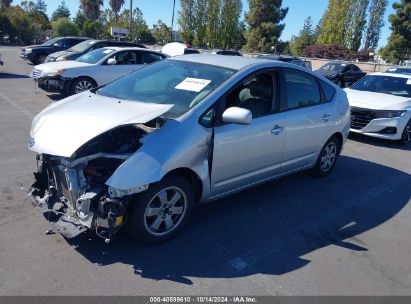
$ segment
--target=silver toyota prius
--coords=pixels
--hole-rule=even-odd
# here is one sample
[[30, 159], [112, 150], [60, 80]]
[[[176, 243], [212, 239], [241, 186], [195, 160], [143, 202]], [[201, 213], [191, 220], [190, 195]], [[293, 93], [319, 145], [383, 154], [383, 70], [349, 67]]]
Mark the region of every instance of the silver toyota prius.
[[214, 55], [186, 55], [154, 63], [102, 87], [76, 95], [50, 105], [34, 118], [28, 143], [29, 149], [37, 153], [38, 171], [34, 173], [35, 181], [28, 194], [33, 204], [43, 208], [45, 217], [50, 223], [51, 229], [68, 237], [74, 237], [91, 228], [108, 243], [123, 226], [135, 240], [151, 243], [165, 241], [175, 236], [186, 224], [195, 205], [212, 201], [294, 172], [310, 169], [316, 176], [325, 176], [332, 170], [347, 138], [350, 126], [350, 110], [345, 92], [329, 81], [300, 66], [270, 60]]

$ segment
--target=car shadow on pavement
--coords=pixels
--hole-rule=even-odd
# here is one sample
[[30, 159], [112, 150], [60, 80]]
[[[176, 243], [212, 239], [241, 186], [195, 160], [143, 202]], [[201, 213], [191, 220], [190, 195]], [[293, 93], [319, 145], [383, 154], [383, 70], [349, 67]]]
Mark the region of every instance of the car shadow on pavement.
[[29, 78], [29, 76], [27, 75], [16, 74], [12, 73], [8, 73], [0, 72], [0, 79], [14, 79]]
[[91, 262], [104, 266], [119, 263], [133, 266], [135, 275], [156, 280], [169, 280], [189, 285], [193, 283], [189, 277], [212, 278], [242, 277], [257, 274], [281, 275], [306, 266], [310, 261], [305, 255], [330, 245], [340, 246], [344, 250], [364, 252], [368, 250], [368, 246], [361, 238], [360, 234], [375, 228], [394, 216], [408, 203], [411, 192], [411, 175], [379, 164], [341, 155], [333, 173], [324, 178], [314, 178], [304, 172], [289, 176], [197, 208], [194, 213], [191, 221], [179, 237], [163, 244], [148, 246], [134, 243], [123, 231], [108, 245], [91, 231], [67, 242]]
[[395, 141], [378, 138], [368, 136], [356, 133], [350, 133], [349, 138], [351, 140], [362, 143], [376, 146], [394, 149], [405, 150], [410, 150], [411, 152], [411, 145], [401, 145], [399, 142]]
[[65, 98], [66, 97], [68, 97], [61, 94], [48, 94], [47, 97], [54, 102], [57, 101], [59, 101]]

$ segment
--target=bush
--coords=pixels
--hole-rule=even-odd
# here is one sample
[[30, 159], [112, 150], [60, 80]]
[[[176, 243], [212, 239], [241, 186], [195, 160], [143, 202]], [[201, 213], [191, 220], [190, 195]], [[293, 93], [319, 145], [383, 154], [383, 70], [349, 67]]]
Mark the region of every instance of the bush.
[[52, 23], [53, 36], [78, 36], [79, 34], [79, 29], [75, 23], [66, 18], [60, 18], [53, 22]]
[[371, 59], [369, 55], [370, 50], [351, 51], [343, 46], [337, 45], [332, 45], [317, 44], [306, 47], [304, 51], [304, 56], [314, 58], [326, 59], [335, 60], [349, 60], [368, 61]]

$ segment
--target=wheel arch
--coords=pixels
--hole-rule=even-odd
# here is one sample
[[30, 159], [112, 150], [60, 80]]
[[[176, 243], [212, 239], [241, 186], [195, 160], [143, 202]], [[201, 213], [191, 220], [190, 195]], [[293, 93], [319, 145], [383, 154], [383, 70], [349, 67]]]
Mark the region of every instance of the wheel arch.
[[339, 145], [339, 149], [338, 153], [339, 153], [343, 150], [342, 149], [344, 142], [344, 138], [341, 132], [337, 132], [333, 134], [330, 138], [335, 137], [337, 138]]
[[168, 176], [176, 175], [181, 176], [187, 179], [193, 187], [195, 194], [195, 201], [196, 205], [199, 202], [202, 195], [203, 189], [203, 185], [201, 180], [197, 173], [193, 171], [194, 170], [187, 168], [183, 167], [181, 168], [177, 168], [170, 171], [162, 178], [164, 178]]

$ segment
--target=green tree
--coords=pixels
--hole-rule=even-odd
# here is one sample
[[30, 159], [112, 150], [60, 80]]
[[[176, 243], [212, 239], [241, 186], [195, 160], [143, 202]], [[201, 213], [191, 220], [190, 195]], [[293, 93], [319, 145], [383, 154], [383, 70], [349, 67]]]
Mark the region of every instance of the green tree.
[[378, 44], [380, 38], [381, 30], [384, 24], [384, 17], [388, 3], [388, 0], [371, 0], [371, 4], [369, 10], [369, 17], [366, 30], [365, 38], [364, 49], [370, 49], [374, 50], [377, 48]]
[[0, 0], [0, 8], [5, 8], [10, 7], [10, 6], [13, 1], [14, 0]]
[[350, 9], [352, 5], [355, 0], [329, 0], [328, 6], [322, 18], [321, 27], [319, 28], [319, 32], [318, 43], [323, 44], [337, 44], [345, 47], [346, 42], [346, 38], [347, 28], [349, 27], [350, 19]]
[[80, 6], [83, 11], [86, 18], [92, 20], [96, 20], [99, 18], [100, 14], [100, 6], [104, 5], [103, 4], [103, 0], [80, 0]]
[[195, 36], [195, 27], [194, 10], [195, 0], [181, 0], [180, 7], [178, 22], [180, 26], [181, 30], [181, 36], [184, 42], [189, 43], [187, 44], [192, 44]]
[[36, 11], [36, 5], [33, 1], [29, 0], [25, 0], [21, 1], [20, 5], [24, 11], [26, 11], [28, 13]]
[[54, 21], [60, 18], [69, 18], [70, 16], [70, 11], [65, 2], [65, 0], [62, 0], [58, 7], [57, 8], [52, 14], [51, 22], [52, 21]]
[[154, 24], [152, 34], [154, 39], [159, 42], [167, 43], [170, 41], [171, 33], [171, 28], [166, 25], [162, 20], [158, 20], [157, 24]]
[[115, 23], [117, 23], [118, 15], [119, 12], [121, 8], [124, 4], [125, 1], [123, 0], [110, 0], [109, 3], [110, 6], [115, 15]]
[[345, 46], [351, 50], [356, 52], [360, 48], [364, 30], [365, 29], [367, 8], [369, 4], [369, 0], [357, 0], [352, 3], [347, 17], [348, 19], [348, 24], [346, 32]]
[[209, 0], [207, 13], [207, 18], [205, 32], [205, 41], [208, 47], [213, 48], [220, 47], [220, 20], [221, 4], [221, 0]]
[[289, 47], [292, 54], [296, 56], [300, 56], [304, 54], [304, 52], [305, 48], [315, 43], [315, 32], [313, 28], [313, 24], [312, 19], [311, 17], [307, 17], [309, 18], [305, 19], [303, 27], [300, 31], [298, 36], [293, 36], [291, 39]]
[[227, 49], [240, 49], [244, 43], [243, 30], [243, 23], [241, 23], [240, 18], [241, 13], [242, 9], [242, 0], [224, 0], [221, 11], [220, 30], [220, 43], [222, 48]]
[[204, 47], [206, 46], [205, 37], [206, 32], [207, 16], [208, 7], [209, 1], [207, 0], [195, 0], [194, 5], [193, 11], [194, 21], [195, 34], [194, 36], [193, 43], [195, 46]]
[[79, 9], [76, 14], [76, 15], [73, 20], [76, 25], [77, 25], [79, 29], [82, 29], [84, 24], [87, 20], [87, 19], [83, 12]]
[[37, 0], [35, 6], [36, 6], [36, 10], [39, 12], [46, 14], [47, 8], [47, 4], [43, 1], [45, 0]]
[[282, 0], [249, 0], [249, 7], [250, 11], [245, 14], [245, 18], [249, 26], [245, 35], [247, 41], [246, 45], [246, 49], [250, 51], [269, 52], [276, 47], [279, 38], [285, 26], [285, 25], [280, 22], [285, 18], [289, 8], [282, 8]]
[[80, 31], [79, 30], [78, 26], [72, 21], [67, 18], [61, 18], [57, 20], [52, 22], [52, 28], [54, 37], [55, 36], [78, 36]]
[[391, 24], [391, 30], [392, 32], [388, 40], [387, 46], [382, 49], [381, 52], [382, 57], [392, 63], [397, 64], [405, 60], [410, 59], [411, 47], [411, 20], [410, 16], [411, 12], [411, 0], [402, 0], [398, 3], [394, 3], [393, 7], [396, 11], [396, 13], [389, 16], [389, 20]]
[[30, 20], [27, 12], [23, 10], [19, 5], [14, 7], [10, 7], [6, 9], [5, 13], [10, 23], [11, 29], [14, 31], [7, 33], [10, 35], [12, 42], [18, 42], [26, 44], [30, 44], [33, 40], [34, 36], [32, 29], [33, 29], [30, 23]]
[[86, 36], [84, 37], [96, 38], [94, 39], [100, 38], [103, 34], [104, 30], [102, 27], [100, 22], [98, 21], [96, 21], [86, 20], [83, 25], [81, 29], [81, 35]]

